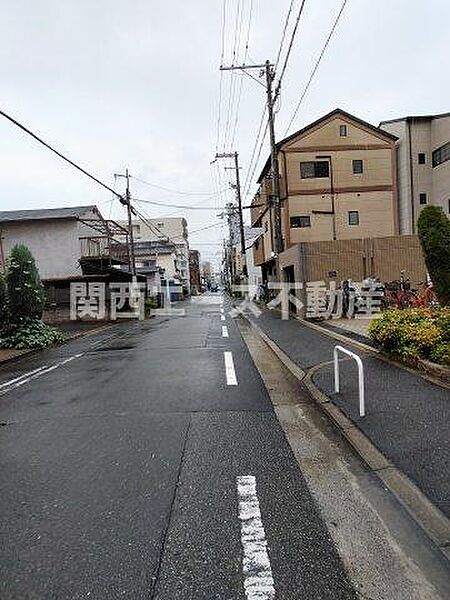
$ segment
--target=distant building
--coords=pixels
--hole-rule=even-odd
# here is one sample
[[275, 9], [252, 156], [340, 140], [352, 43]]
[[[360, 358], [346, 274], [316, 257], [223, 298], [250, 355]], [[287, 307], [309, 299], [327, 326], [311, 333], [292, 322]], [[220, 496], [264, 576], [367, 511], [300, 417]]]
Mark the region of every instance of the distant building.
[[263, 235], [263, 228], [254, 228], [245, 226], [244, 229], [246, 253], [246, 265], [248, 277], [248, 284], [257, 288], [262, 282], [262, 270], [260, 266], [256, 266], [254, 262], [253, 244]]
[[[161, 218], [147, 219], [148, 223], [137, 220], [133, 220], [133, 234], [135, 243], [139, 246], [140, 242], [158, 242], [163, 245], [170, 246], [176, 255], [176, 266], [175, 271], [170, 267], [170, 277], [179, 277], [185, 293], [188, 294], [190, 290], [189, 261], [189, 250], [187, 220], [182, 217], [159, 217]], [[163, 268], [166, 268], [167, 258], [167, 253], [155, 256], [157, 264]], [[120, 223], [127, 228], [127, 222], [121, 221]]]
[[430, 204], [442, 207], [445, 214], [450, 215], [450, 113], [429, 116], [410, 116], [381, 122], [379, 128], [394, 135], [398, 138], [397, 146], [398, 187], [399, 203], [399, 225], [401, 234], [416, 233], [417, 219], [423, 207]]
[[191, 293], [197, 293], [201, 292], [201, 288], [200, 263], [200, 254], [198, 250], [189, 250], [189, 261], [190, 283]]
[[213, 279], [213, 272], [211, 263], [209, 261], [205, 261], [201, 263], [200, 273], [201, 275], [201, 284], [208, 288], [210, 287]]

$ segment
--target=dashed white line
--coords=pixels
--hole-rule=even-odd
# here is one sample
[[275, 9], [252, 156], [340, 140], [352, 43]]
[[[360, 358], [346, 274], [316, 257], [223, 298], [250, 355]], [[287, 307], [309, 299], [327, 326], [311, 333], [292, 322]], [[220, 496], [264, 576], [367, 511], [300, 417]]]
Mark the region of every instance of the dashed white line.
[[221, 314], [221, 321], [225, 321], [226, 319], [224, 314]]
[[220, 308], [220, 313], [224, 314], [224, 308]]
[[243, 568], [245, 593], [248, 600], [275, 600], [275, 593], [274, 582], [267, 549], [267, 545], [256, 488], [256, 480], [254, 476], [237, 476], [238, 510], [241, 527], [241, 540], [243, 548]]
[[225, 369], [226, 375], [227, 385], [238, 385], [234, 364], [232, 352], [226, 351], [224, 353]]
[[228, 329], [226, 325], [224, 326], [222, 326], [222, 337], [224, 337], [228, 338], [229, 336]]

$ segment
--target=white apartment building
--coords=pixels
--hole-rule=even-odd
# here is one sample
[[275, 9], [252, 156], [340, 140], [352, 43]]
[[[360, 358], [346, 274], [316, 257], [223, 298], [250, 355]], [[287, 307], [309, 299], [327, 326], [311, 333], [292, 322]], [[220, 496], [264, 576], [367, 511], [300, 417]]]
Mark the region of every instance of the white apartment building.
[[381, 122], [379, 128], [398, 137], [396, 145], [397, 161], [399, 222], [400, 234], [407, 234], [416, 233], [417, 220], [422, 208], [429, 204], [441, 206], [445, 214], [450, 215], [450, 113], [429, 116], [410, 116]]
[[[183, 217], [159, 217], [161, 218], [148, 219], [148, 224], [139, 220], [133, 220], [133, 234], [135, 242], [157, 242], [170, 245], [171, 249], [175, 249], [176, 261], [171, 258], [171, 265], [175, 265], [176, 273], [167, 263], [168, 257], [173, 252], [165, 253], [160, 253], [156, 257], [156, 264], [160, 267], [168, 270], [168, 275], [170, 278], [178, 276], [186, 293], [190, 293], [189, 250], [187, 220]], [[123, 221], [124, 226], [128, 225]]]

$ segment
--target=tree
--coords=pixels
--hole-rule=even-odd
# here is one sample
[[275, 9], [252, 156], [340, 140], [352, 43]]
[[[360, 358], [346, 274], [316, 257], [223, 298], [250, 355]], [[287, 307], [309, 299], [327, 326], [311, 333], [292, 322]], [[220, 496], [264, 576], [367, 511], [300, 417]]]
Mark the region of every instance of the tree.
[[4, 275], [0, 272], [0, 330], [5, 323], [7, 316], [7, 292], [5, 280]]
[[42, 316], [45, 298], [44, 291], [35, 262], [34, 258], [29, 249], [24, 245], [20, 244], [13, 247], [8, 258], [6, 276], [6, 283], [8, 298], [8, 311], [9, 319], [11, 324], [19, 323], [27, 319], [40, 319]]
[[441, 304], [450, 305], [450, 222], [440, 207], [434, 206], [428, 206], [422, 210], [418, 220], [418, 232], [425, 258], [425, 262], [430, 276], [433, 283], [433, 288]]

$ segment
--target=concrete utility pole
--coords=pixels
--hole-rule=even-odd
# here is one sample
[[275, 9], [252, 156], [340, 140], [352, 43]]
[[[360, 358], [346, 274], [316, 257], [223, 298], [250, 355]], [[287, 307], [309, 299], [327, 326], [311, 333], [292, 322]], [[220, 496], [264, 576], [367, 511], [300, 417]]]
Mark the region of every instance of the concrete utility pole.
[[274, 114], [273, 109], [274, 103], [272, 85], [274, 78], [274, 73], [273, 68], [268, 59], [265, 64], [267, 95], [269, 130], [271, 153], [271, 181], [272, 195], [270, 200], [270, 204], [274, 210], [275, 250], [277, 255], [283, 251], [283, 246], [281, 222], [281, 212], [278, 163], [274, 124]]
[[126, 170], [125, 175], [121, 174], [115, 174], [116, 177], [124, 177], [126, 180], [126, 188], [125, 197], [120, 200], [121, 203], [126, 206], [127, 210], [128, 224], [128, 231], [130, 267], [133, 277], [136, 277], [136, 265], [134, 249], [134, 237], [132, 223], [132, 213], [131, 198], [129, 182], [129, 172], [127, 167]]
[[[268, 59], [264, 64], [232, 66], [227, 67], [221, 66], [219, 70], [226, 71], [239, 70], [245, 73], [248, 69], [260, 69], [261, 74], [265, 74], [266, 82], [265, 86], [267, 97], [268, 117], [271, 152], [271, 192], [269, 205], [273, 211], [274, 215], [275, 250], [277, 255], [283, 251], [283, 246], [281, 222], [281, 209], [279, 183], [279, 174], [274, 124], [274, 105], [273, 82], [275, 73], [272, 65]], [[250, 76], [253, 80], [255, 77]]]
[[245, 245], [244, 223], [243, 218], [242, 202], [239, 167], [239, 156], [237, 151], [230, 153], [219, 153], [215, 155], [215, 160], [222, 158], [234, 158], [234, 165], [236, 181], [236, 194], [238, 206], [240, 237], [240, 241], [242, 261], [242, 274], [245, 279], [248, 275], [246, 262]]

